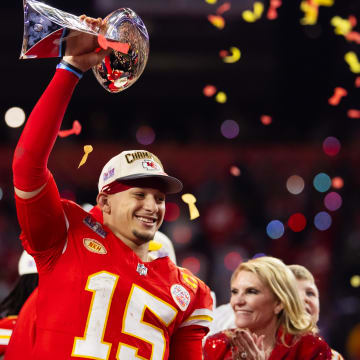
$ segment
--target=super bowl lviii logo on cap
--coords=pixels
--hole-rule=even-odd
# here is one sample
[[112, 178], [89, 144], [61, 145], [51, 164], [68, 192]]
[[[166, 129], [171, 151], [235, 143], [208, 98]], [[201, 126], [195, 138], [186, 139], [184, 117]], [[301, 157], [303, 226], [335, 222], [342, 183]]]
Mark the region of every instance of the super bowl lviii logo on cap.
[[110, 168], [107, 172], [104, 172], [103, 177], [103, 181], [107, 181], [109, 179], [114, 176], [115, 172], [115, 169], [114, 168]]

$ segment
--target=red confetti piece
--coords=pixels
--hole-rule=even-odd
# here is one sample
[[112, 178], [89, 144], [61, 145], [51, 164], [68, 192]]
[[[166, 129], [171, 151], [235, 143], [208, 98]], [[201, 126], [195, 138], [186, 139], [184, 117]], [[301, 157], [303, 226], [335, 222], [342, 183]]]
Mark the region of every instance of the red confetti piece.
[[268, 115], [262, 115], [260, 119], [263, 125], [270, 125], [272, 122], [272, 117]]
[[63, 138], [73, 134], [77, 135], [80, 134], [82, 128], [80, 123], [76, 120], [73, 123], [72, 129], [67, 130], [63, 130], [59, 131], [58, 135]]
[[107, 40], [104, 36], [99, 34], [98, 37], [98, 42], [101, 48], [103, 48], [105, 51], [108, 47], [120, 52], [126, 54], [128, 53], [130, 45], [128, 43], [124, 43], [113, 41]]
[[357, 24], [357, 20], [355, 16], [354, 15], [350, 15], [348, 18], [349, 21], [351, 26], [352, 26], [353, 29]]
[[210, 15], [212, 14], [208, 15], [208, 19], [210, 23], [214, 25], [216, 27], [220, 29], [223, 29], [225, 26], [225, 21], [223, 17], [219, 15]]
[[343, 97], [347, 95], [347, 91], [344, 88], [340, 87], [336, 87], [334, 91], [334, 92], [333, 96], [329, 98], [328, 103], [331, 105], [335, 106], [339, 104], [342, 97]]
[[360, 76], [358, 76], [355, 80], [355, 87], [360, 87]]
[[282, 1], [280, 0], [270, 0], [270, 5], [267, 13], [267, 17], [269, 20], [273, 20], [277, 18], [278, 16], [277, 9], [282, 5]]
[[206, 97], [210, 97], [214, 95], [217, 91], [216, 87], [212, 85], [206, 85], [203, 90], [203, 93]]
[[349, 118], [358, 119], [360, 118], [360, 110], [353, 109], [349, 109], [351, 110], [348, 110], [347, 114]]
[[218, 7], [218, 10], [217, 8], [216, 12], [218, 15], [222, 15], [225, 12], [229, 10], [230, 10], [231, 6], [232, 5], [228, 2], [225, 2], [225, 3]]
[[228, 51], [226, 50], [222, 50], [219, 52], [219, 56], [222, 58], [223, 58], [230, 55]]
[[346, 34], [345, 38], [349, 41], [353, 41], [358, 44], [360, 44], [360, 33], [355, 31], [352, 31], [347, 34]]

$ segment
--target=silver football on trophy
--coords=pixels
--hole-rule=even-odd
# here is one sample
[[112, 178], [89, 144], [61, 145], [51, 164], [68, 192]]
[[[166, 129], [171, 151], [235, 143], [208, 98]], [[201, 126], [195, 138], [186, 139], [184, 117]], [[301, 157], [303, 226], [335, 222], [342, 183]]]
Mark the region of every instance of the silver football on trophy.
[[99, 47], [113, 49], [98, 66], [93, 67], [93, 72], [96, 78], [105, 89], [112, 93], [118, 93], [132, 85], [141, 75], [147, 62], [149, 51], [149, 37], [145, 25], [137, 14], [129, 8], [121, 8], [108, 15], [104, 20], [105, 25], [96, 31], [84, 22], [80, 21], [79, 17], [55, 8], [35, 0], [24, 0], [24, 32], [22, 48], [20, 59], [55, 57], [60, 57], [64, 55], [67, 37], [70, 29], [88, 33], [98, 38]]
[[[103, 35], [105, 39], [111, 39], [117, 41], [117, 44], [112, 41], [107, 41], [108, 46], [118, 47], [120, 51], [114, 50], [108, 55], [103, 60], [99, 65], [93, 67], [93, 71], [96, 78], [103, 87], [110, 92], [115, 93], [119, 92], [129, 87], [139, 78], [143, 71], [147, 62], [149, 51], [149, 37], [145, 26], [137, 14], [129, 8], [123, 8], [115, 11], [110, 14], [104, 19], [105, 25], [105, 30], [101, 30], [100, 36]], [[123, 45], [119, 47], [116, 44]]]

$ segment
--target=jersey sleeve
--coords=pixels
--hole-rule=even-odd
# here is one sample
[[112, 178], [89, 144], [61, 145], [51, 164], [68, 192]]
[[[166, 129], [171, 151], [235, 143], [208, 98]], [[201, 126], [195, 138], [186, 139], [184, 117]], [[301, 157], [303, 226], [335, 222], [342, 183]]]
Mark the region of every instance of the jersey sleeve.
[[205, 328], [201, 326], [192, 325], [186, 327], [180, 328], [173, 336], [171, 340], [170, 347], [169, 360], [181, 360], [185, 359], [190, 360], [203, 360], [202, 344], [202, 340], [206, 332]]
[[229, 355], [230, 351], [230, 344], [228, 339], [226, 335], [222, 331], [207, 337], [203, 350], [204, 352], [204, 360], [223, 360], [230, 357]]
[[204, 327], [205, 331], [205, 336], [209, 331], [211, 322], [213, 321], [213, 300], [208, 286], [204, 282], [199, 279], [186, 269], [181, 268], [181, 274], [183, 283], [190, 289], [195, 292], [195, 297], [194, 302], [190, 308], [185, 318], [180, 327], [197, 326]]
[[169, 359], [176, 360], [184, 359], [191, 360], [202, 360], [203, 356], [202, 349], [202, 341], [204, 337], [208, 332], [212, 318], [212, 311], [213, 301], [208, 286], [186, 269], [182, 268], [178, 268], [180, 271], [180, 279], [183, 285], [192, 292], [193, 295], [191, 303], [187, 310], [181, 323], [171, 338], [170, 347], [170, 355]]
[[15, 195], [19, 222], [23, 233], [22, 240], [24, 245], [30, 254], [35, 256], [35, 252], [41, 252], [65, 242], [66, 238], [66, 227], [59, 194], [51, 174], [47, 167], [48, 159], [57, 137], [66, 110], [79, 78], [71, 72], [63, 69], [57, 69], [53, 78], [40, 98], [28, 118], [15, 150], [12, 163], [14, 185], [17, 190], [27, 192], [32, 192], [44, 187], [35, 197], [24, 199]]
[[15, 195], [18, 219], [22, 232], [20, 238], [25, 249], [28, 253], [35, 257], [39, 273], [42, 269], [41, 262], [47, 262], [47, 252], [51, 250], [53, 261], [56, 260], [56, 252], [59, 256], [66, 242], [67, 232], [66, 220], [59, 193], [52, 175], [50, 178], [44, 189], [36, 196], [30, 199], [22, 199]]

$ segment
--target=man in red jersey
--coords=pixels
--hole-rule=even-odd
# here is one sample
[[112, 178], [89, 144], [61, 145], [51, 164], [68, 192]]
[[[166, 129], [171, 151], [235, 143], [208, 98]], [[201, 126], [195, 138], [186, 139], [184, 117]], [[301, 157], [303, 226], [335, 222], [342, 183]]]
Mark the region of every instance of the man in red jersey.
[[[22, 230], [21, 239], [24, 247], [35, 259], [39, 274], [35, 336], [32, 360], [60, 360], [73, 358], [115, 360], [160, 359], [179, 359], [200, 360], [202, 356], [201, 340], [207, 332], [211, 319], [212, 301], [208, 287], [186, 270], [178, 267], [166, 257], [150, 261], [148, 254], [149, 242], [162, 223], [165, 210], [165, 194], [180, 192], [183, 186], [180, 181], [166, 174], [159, 159], [150, 152], [143, 150], [124, 151], [110, 160], [104, 167], [101, 173], [98, 186], [97, 206], [89, 213], [73, 202], [61, 199], [54, 180], [47, 166], [47, 160], [55, 141], [66, 109], [74, 89], [83, 72], [100, 62], [106, 51], [94, 51], [97, 46], [95, 38], [87, 33], [68, 38], [67, 49], [70, 54], [77, 50], [77, 55], [65, 56], [57, 68], [55, 75], [29, 117], [15, 151], [13, 165], [15, 195], [18, 217]], [[101, 25], [101, 19], [81, 18], [95, 28]]]

